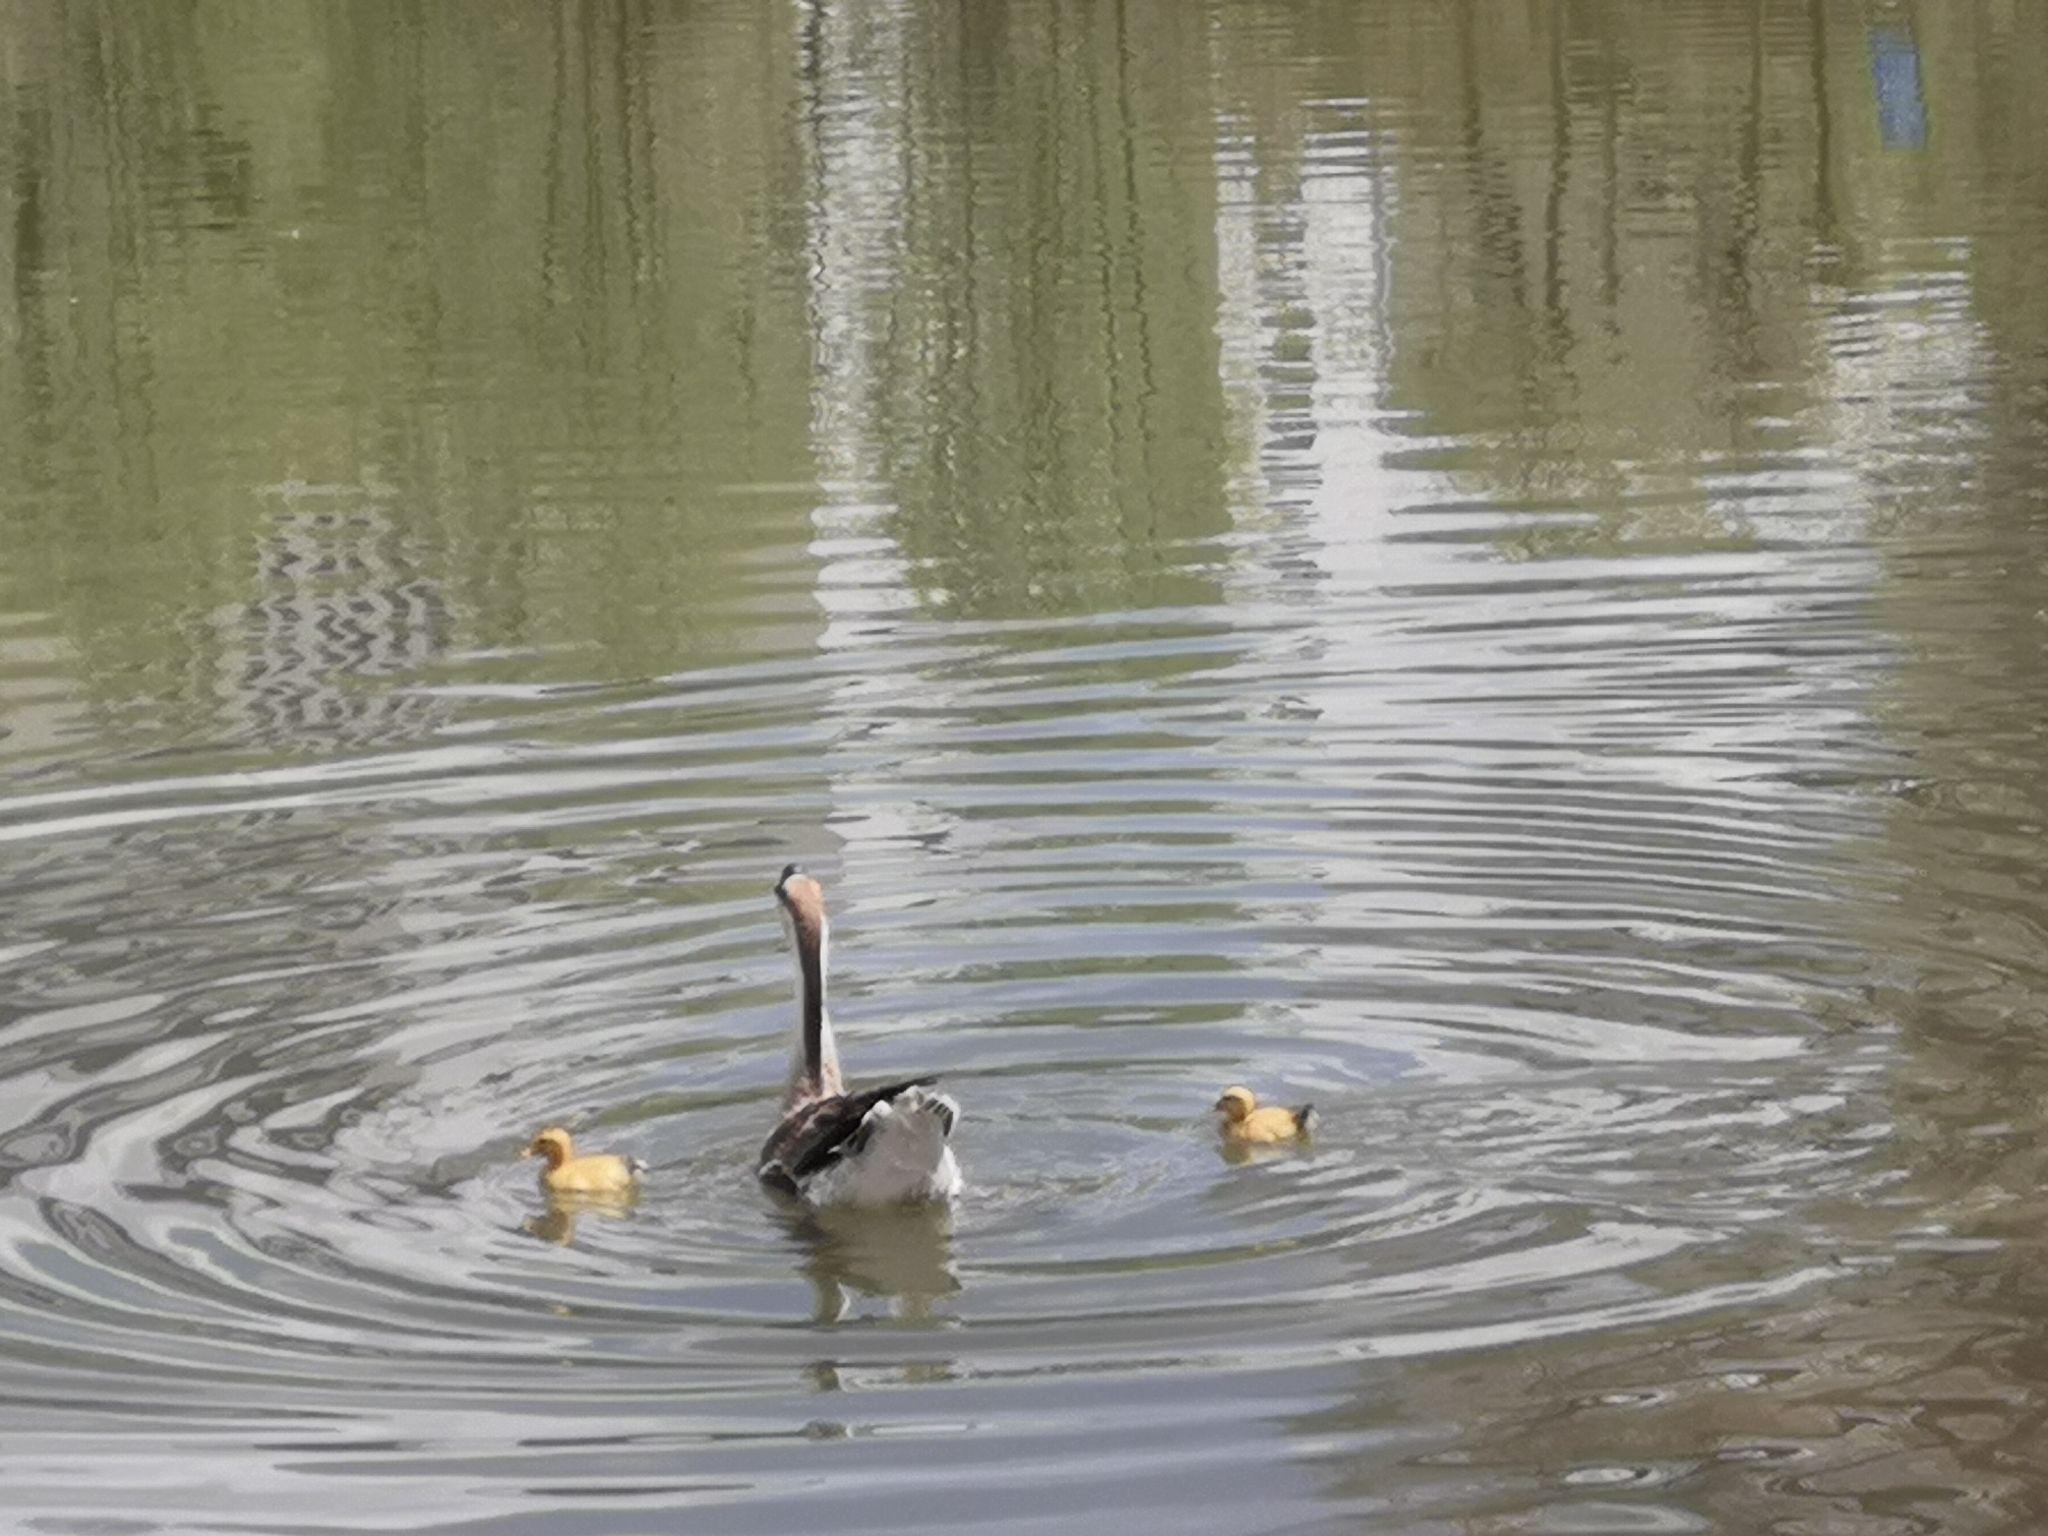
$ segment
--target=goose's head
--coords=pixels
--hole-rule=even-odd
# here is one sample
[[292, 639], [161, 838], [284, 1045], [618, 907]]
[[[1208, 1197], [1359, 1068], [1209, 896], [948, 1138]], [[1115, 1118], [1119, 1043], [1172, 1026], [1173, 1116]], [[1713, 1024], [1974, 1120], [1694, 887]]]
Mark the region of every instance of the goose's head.
[[826, 919], [822, 885], [793, 862], [785, 868], [775, 888], [775, 893], [782, 912], [797, 932], [806, 936], [822, 935]]
[[1231, 1123], [1241, 1122], [1248, 1118], [1256, 1107], [1256, 1099], [1251, 1090], [1241, 1086], [1233, 1086], [1226, 1089], [1212, 1107], [1225, 1120]]
[[550, 1168], [559, 1167], [573, 1156], [573, 1144], [569, 1133], [561, 1127], [550, 1127], [538, 1132], [521, 1153], [521, 1158], [542, 1157]]

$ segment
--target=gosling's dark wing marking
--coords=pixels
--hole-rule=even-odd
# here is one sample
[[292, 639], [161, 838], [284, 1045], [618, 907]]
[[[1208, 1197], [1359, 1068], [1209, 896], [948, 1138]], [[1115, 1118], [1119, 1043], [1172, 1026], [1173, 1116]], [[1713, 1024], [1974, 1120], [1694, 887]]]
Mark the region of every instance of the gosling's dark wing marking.
[[836, 1095], [798, 1107], [778, 1125], [762, 1148], [757, 1173], [761, 1181], [793, 1194], [802, 1181], [842, 1156], [857, 1151], [864, 1142], [862, 1131], [867, 1114], [876, 1104], [891, 1100], [911, 1088], [926, 1086], [938, 1080], [932, 1075], [847, 1094]]

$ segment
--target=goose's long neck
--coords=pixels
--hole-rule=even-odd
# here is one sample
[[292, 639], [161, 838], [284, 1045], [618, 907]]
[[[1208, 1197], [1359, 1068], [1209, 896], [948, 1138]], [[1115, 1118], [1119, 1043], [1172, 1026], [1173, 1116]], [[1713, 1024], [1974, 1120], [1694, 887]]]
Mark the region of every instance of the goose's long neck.
[[811, 1098], [843, 1092], [837, 1052], [826, 1004], [826, 975], [829, 931], [821, 913], [815, 923], [788, 922], [795, 964], [796, 1016], [787, 1099], [792, 1103]]

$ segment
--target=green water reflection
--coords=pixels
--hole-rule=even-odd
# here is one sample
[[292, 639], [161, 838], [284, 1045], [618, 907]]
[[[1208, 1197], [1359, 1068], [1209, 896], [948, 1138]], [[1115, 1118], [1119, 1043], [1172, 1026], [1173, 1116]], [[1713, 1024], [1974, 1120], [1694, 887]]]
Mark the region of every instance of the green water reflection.
[[[1714, 481], [1857, 432], [1827, 327], [1902, 268], [1963, 276], [1991, 361], [1986, 429], [1998, 431], [2039, 373], [2042, 110], [2025, 57], [2038, 20], [2025, 7], [1236, 5], [1215, 14], [1141, 2], [927, 9], [610, 5], [508, 14], [471, 7], [174, 4], [136, 16], [16, 4], [6, 58], [11, 342], [0, 365], [8, 580], [16, 606], [49, 610], [87, 698], [125, 724], [150, 700], [204, 731], [261, 656], [266, 606], [403, 590], [402, 633], [355, 635], [348, 675], [408, 672], [452, 649], [538, 651], [542, 670], [627, 677], [796, 644], [812, 620], [775, 553], [806, 542], [819, 501], [873, 505], [919, 602], [950, 617], [1093, 612], [1215, 601], [1231, 534], [1319, 473], [1320, 381], [1363, 365], [1370, 396], [1349, 403], [1415, 441], [1411, 460], [1494, 507], [1586, 514], [1502, 535], [1521, 554], [1697, 547], [1756, 535]], [[1872, 51], [1910, 43], [1925, 147], [1887, 148]]]

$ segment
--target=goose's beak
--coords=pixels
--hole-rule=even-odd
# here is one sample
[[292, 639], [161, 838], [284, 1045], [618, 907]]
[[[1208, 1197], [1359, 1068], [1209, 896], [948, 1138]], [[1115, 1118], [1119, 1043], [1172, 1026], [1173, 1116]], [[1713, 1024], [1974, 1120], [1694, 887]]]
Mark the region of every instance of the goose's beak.
[[536, 1147], [530, 1144], [523, 1148], [519, 1154], [521, 1160], [528, 1159], [536, 1155]]

